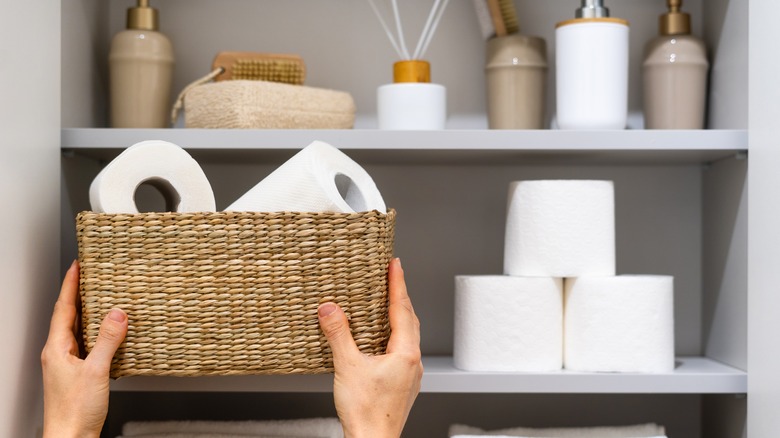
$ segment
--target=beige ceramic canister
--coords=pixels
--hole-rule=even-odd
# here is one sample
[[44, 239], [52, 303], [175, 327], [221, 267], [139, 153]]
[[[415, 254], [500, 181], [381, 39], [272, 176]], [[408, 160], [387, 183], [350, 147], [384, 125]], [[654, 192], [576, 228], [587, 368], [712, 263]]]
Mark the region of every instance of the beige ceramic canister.
[[706, 102], [707, 74], [709, 65], [703, 41], [691, 35], [690, 15], [680, 11], [682, 0], [667, 0], [669, 12], [660, 16], [660, 36], [650, 41], [646, 46], [643, 67], [643, 92], [645, 125], [646, 129], [702, 129], [704, 125]]
[[546, 42], [541, 38], [515, 34], [492, 38], [487, 42], [486, 71], [488, 102], [488, 123], [490, 129], [540, 129], [544, 128], [547, 65]]
[[127, 28], [114, 36], [109, 55], [111, 114], [111, 125], [116, 128], [163, 128], [169, 126], [170, 97], [174, 58], [172, 46], [168, 38], [159, 31], [157, 10], [149, 7], [148, 0], [138, 0], [137, 7], [128, 9]]

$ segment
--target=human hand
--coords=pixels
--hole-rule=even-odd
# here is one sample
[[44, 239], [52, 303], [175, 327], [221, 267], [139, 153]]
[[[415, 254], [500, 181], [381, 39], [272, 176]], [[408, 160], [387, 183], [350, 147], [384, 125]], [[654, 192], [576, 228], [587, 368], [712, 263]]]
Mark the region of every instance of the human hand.
[[419, 321], [415, 314], [407, 292], [400, 260], [396, 258], [391, 261], [389, 268], [389, 318], [391, 333], [385, 356], [368, 356], [359, 351], [349, 329], [347, 318], [343, 311], [334, 303], [322, 303], [318, 310], [320, 323], [333, 353], [335, 373], [334, 384], [334, 396], [336, 409], [347, 438], [373, 438], [400, 437], [409, 413], [420, 389], [423, 367], [421, 362]]
[[109, 372], [113, 356], [126, 335], [128, 327], [127, 315], [119, 309], [112, 309], [103, 321], [94, 347], [86, 359], [79, 358], [79, 345], [76, 338], [78, 324], [76, 302], [78, 292], [79, 274], [79, 264], [75, 260], [66, 274], [53, 313], [48, 338], [41, 355], [44, 390], [44, 437], [99, 437], [108, 410], [109, 388]]

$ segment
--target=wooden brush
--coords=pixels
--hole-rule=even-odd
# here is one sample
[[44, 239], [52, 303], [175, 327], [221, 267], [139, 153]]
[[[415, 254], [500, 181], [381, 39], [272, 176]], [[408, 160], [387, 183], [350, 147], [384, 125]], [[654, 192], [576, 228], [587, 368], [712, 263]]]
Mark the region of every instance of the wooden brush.
[[488, 39], [494, 36], [503, 36], [519, 32], [519, 22], [513, 0], [474, 0], [475, 7], [484, 39]]
[[219, 52], [212, 63], [212, 70], [222, 69], [222, 73], [215, 77], [214, 81], [233, 80], [260, 80], [298, 85], [303, 85], [305, 78], [305, 65], [302, 58], [297, 55], [248, 52]]
[[517, 13], [514, 4], [514, 0], [499, 0], [500, 11], [507, 34], [512, 34], [519, 33], [519, 22]]

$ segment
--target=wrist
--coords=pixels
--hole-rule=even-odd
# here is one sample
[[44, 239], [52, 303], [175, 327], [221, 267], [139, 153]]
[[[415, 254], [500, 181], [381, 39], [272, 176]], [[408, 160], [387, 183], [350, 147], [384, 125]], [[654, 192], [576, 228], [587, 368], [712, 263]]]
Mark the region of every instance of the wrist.
[[69, 426], [64, 423], [51, 423], [45, 422], [44, 425], [42, 438], [100, 438], [100, 431], [87, 431], [77, 427]]
[[344, 438], [399, 438], [402, 434], [396, 431], [392, 428], [384, 428], [376, 426], [362, 429], [358, 428], [352, 428], [344, 427]]

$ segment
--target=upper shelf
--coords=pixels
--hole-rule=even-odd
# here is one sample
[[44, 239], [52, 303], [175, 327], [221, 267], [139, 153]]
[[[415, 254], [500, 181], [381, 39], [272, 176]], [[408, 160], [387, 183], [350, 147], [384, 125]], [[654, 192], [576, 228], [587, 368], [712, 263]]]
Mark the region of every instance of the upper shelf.
[[[534, 373], [469, 372], [455, 368], [452, 357], [432, 356], [423, 358], [424, 370], [421, 392], [429, 393], [611, 393], [738, 394], [747, 393], [747, 376], [745, 372], [704, 357], [678, 357], [676, 369], [669, 373], [650, 374], [630, 373], [588, 373], [563, 370], [558, 372]], [[245, 376], [169, 377], [126, 377], [112, 382], [111, 389], [117, 391], [280, 392], [331, 392], [333, 385], [333, 375], [269, 375]]]
[[154, 139], [169, 141], [185, 148], [197, 159], [216, 161], [243, 161], [254, 156], [281, 160], [315, 140], [327, 142], [345, 151], [360, 163], [405, 164], [513, 164], [557, 162], [594, 163], [705, 163], [736, 155], [742, 156], [748, 150], [748, 135], [746, 130], [618, 130], [596, 131], [532, 130], [453, 130], [431, 131], [333, 130], [272, 130], [71, 128], [61, 130], [61, 149], [99, 159], [111, 159], [123, 149], [137, 142]]

